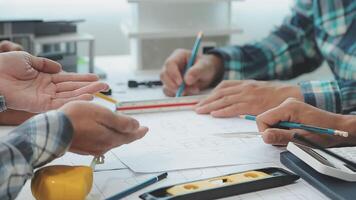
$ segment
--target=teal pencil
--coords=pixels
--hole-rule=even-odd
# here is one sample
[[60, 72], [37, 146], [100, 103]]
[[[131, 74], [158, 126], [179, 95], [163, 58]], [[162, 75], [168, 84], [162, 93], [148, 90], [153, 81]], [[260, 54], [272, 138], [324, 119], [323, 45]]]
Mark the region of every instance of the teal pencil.
[[[187, 65], [186, 66], [183, 73], [183, 78], [186, 71], [194, 65], [198, 52], [198, 50], [199, 50], [203, 35], [203, 32], [199, 32], [192, 50], [192, 54]], [[176, 97], [178, 97], [182, 96], [183, 91], [185, 90], [185, 85], [184, 79], [183, 82], [178, 89], [176, 95]]]
[[[323, 128], [314, 126], [308, 125], [292, 122], [282, 121], [284, 122], [280, 122], [274, 126], [278, 127], [296, 129], [300, 129], [316, 133], [324, 134], [341, 136], [344, 137], [348, 137], [348, 132], [337, 130], [327, 128]], [[256, 116], [250, 115], [240, 115], [240, 119], [241, 118], [249, 120], [256, 121]]]

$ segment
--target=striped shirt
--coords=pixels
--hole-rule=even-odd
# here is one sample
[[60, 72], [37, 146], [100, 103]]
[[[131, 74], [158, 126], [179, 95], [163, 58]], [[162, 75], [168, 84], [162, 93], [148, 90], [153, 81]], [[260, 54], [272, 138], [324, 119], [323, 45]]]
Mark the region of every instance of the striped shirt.
[[[26, 181], [32, 177], [34, 169], [44, 165], [54, 159], [63, 155], [69, 147], [73, 132], [72, 124], [69, 120], [62, 112], [52, 111], [47, 113], [37, 115], [24, 123], [15, 129], [8, 135], [0, 139], [0, 200], [11, 199], [15, 199]], [[5, 110], [4, 107], [1, 107], [3, 98], [0, 97], [0, 110]]]
[[286, 19], [282, 25], [275, 30], [267, 37], [261, 41], [255, 43], [242, 46], [229, 46], [212, 50], [210, 53], [220, 56], [224, 60], [225, 75], [225, 79], [244, 79], [271, 80], [275, 79], [284, 80], [293, 78], [316, 69], [326, 60], [333, 73], [335, 80], [325, 81], [318, 80], [299, 83], [305, 102], [322, 109], [337, 113], [349, 113], [356, 110], [356, 0], [297, 0], [292, 12], [292, 15]]

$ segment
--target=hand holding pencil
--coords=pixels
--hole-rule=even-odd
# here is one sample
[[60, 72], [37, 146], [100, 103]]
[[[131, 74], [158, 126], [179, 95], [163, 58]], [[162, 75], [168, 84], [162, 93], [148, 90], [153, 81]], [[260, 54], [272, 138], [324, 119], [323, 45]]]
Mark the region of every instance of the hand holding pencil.
[[[165, 94], [172, 97], [176, 96], [178, 89], [184, 81], [185, 88], [182, 94], [183, 96], [194, 95], [198, 94], [202, 90], [208, 88], [213, 83], [217, 80], [222, 79], [223, 71], [223, 65], [222, 61], [218, 56], [212, 55], [202, 55], [198, 53], [198, 48], [196, 48], [196, 58], [194, 59], [193, 55], [195, 51], [193, 47], [193, 51], [184, 49], [178, 49], [173, 52], [167, 59], [164, 64], [162, 71], [161, 70], [160, 78], [163, 84], [163, 89]], [[189, 62], [192, 59], [192, 65], [190, 67]], [[196, 41], [199, 41], [200, 33]]]
[[[279, 106], [268, 111], [256, 117], [256, 119], [259, 130], [262, 134], [264, 141], [269, 144], [278, 145], [286, 145], [288, 142], [293, 140], [294, 133], [298, 133], [320, 145], [325, 147], [329, 147], [343, 145], [356, 145], [356, 127], [349, 122], [356, 119], [356, 117], [352, 117], [345, 115], [340, 115], [321, 110], [305, 103], [292, 99], [288, 99]], [[348, 137], [342, 137], [342, 134], [321, 134], [314, 131], [312, 132], [300, 129], [293, 129], [289, 130], [276, 128], [273, 127], [280, 122], [293, 122], [317, 128], [320, 127], [331, 129], [344, 133], [348, 133]]]

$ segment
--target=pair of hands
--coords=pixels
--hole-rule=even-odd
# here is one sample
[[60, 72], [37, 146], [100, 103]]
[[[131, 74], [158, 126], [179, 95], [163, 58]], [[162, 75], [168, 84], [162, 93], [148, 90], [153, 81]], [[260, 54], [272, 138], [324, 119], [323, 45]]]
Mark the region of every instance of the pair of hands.
[[[202, 114], [210, 114], [215, 117], [231, 117], [246, 114], [250, 114], [257, 115], [262, 113], [267, 110], [279, 105], [290, 96], [303, 101], [303, 97], [298, 86], [285, 85], [253, 80], [243, 81], [230, 80], [228, 81], [222, 81], [212, 92], [207, 98], [199, 103], [196, 108], [197, 113]], [[182, 78], [182, 73], [190, 57], [191, 52], [187, 50], [178, 49], [165, 62], [161, 75], [161, 79], [164, 85], [164, 93], [169, 96], [174, 96], [180, 85], [184, 81], [186, 85], [186, 89], [183, 94], [186, 95], [194, 95], [207, 88], [222, 79], [224, 71], [223, 66], [223, 61], [218, 57], [214, 55], [203, 55], [199, 57], [194, 65], [186, 73]]]
[[[195, 108], [196, 112], [200, 114], [210, 114], [215, 117], [232, 117], [245, 114], [258, 115], [257, 121], [259, 129], [262, 133], [264, 141], [269, 144], [280, 145], [286, 145], [293, 137], [293, 133], [298, 132], [315, 141], [323, 145], [328, 146], [342, 145], [346, 142], [345, 138], [321, 135], [298, 130], [284, 130], [269, 128], [281, 121], [290, 121], [331, 128], [336, 128], [340, 130], [345, 130], [345, 127], [337, 127], [343, 116], [330, 113], [323, 111], [303, 103], [303, 97], [298, 86], [293, 86], [260, 81], [249, 80], [245, 81], [230, 80], [221, 82], [206, 99], [202, 100]], [[187, 87], [183, 95], [194, 95], [207, 88], [222, 79], [224, 71], [223, 62], [220, 58], [214, 55], [204, 55], [199, 57], [194, 65], [186, 73], [182, 78], [182, 74], [190, 56], [191, 52], [187, 50], [176, 50], [166, 61], [160, 76], [164, 86], [164, 93], [169, 96], [174, 96], [180, 84], [184, 81]], [[351, 138], [347, 138], [348, 141], [356, 140]]]
[[[18, 52], [0, 53], [0, 94], [4, 96], [6, 104], [9, 109], [0, 114], [0, 121], [6, 124], [17, 125], [34, 115], [33, 112], [43, 112], [48, 110], [57, 109], [65, 113], [73, 125], [74, 133], [70, 148], [70, 151], [81, 154], [101, 155], [112, 148], [135, 140], [144, 136], [148, 129], [145, 127], [140, 127], [138, 122], [131, 118], [124, 116], [115, 114], [111, 111], [103, 107], [88, 102], [78, 101], [76, 100], [92, 100], [93, 94], [108, 89], [108, 85], [98, 81], [98, 76], [91, 74], [82, 74], [66, 73], [62, 72], [60, 64], [50, 60], [33, 56], [25, 52], [16, 51]], [[7, 50], [19, 50], [16, 44], [6, 42]], [[3, 47], [0, 43], [0, 51], [4, 51]]]

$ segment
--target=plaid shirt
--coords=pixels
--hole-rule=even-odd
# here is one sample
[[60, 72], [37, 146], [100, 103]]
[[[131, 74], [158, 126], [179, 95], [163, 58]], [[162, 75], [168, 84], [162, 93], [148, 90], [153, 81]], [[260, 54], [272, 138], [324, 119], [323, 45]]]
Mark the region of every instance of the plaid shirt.
[[[63, 155], [69, 146], [72, 136], [73, 129], [71, 123], [63, 113], [52, 111], [47, 113], [38, 115], [27, 121], [15, 129], [7, 136], [1, 138], [0, 143], [0, 199], [15, 199], [27, 179], [31, 178], [33, 174], [33, 170], [38, 167], [42, 166], [54, 159]], [[4, 110], [3, 105], [0, 97], [0, 110]]]
[[225, 74], [225, 79], [246, 79], [267, 80], [278, 79], [282, 80], [294, 78], [304, 73], [310, 72], [319, 67], [324, 60], [328, 63], [334, 75], [336, 80], [324, 81], [312, 81], [299, 83], [301, 90], [304, 95], [305, 102], [322, 109], [333, 112], [340, 113], [348, 113], [356, 110], [356, 0], [297, 0], [292, 12], [292, 16], [286, 19], [284, 23], [276, 30], [272, 32], [269, 36], [261, 41], [251, 45], [237, 46], [230, 46], [216, 49], [209, 53], [218, 55], [224, 60]]

